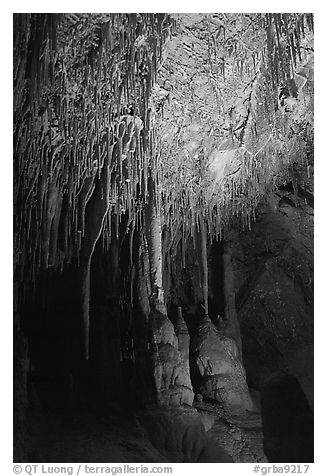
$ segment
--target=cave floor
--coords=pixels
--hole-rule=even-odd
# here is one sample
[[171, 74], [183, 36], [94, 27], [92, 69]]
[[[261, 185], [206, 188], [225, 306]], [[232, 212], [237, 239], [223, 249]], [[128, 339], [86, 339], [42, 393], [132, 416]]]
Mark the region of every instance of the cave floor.
[[261, 415], [260, 412], [235, 412], [231, 413], [225, 410], [221, 410], [216, 405], [198, 404], [197, 407], [199, 411], [210, 413], [214, 418], [213, 426], [208, 430], [207, 434], [208, 438], [211, 442], [210, 447], [210, 451], [206, 453], [205, 458], [201, 458], [200, 462], [215, 462], [215, 452], [218, 444], [232, 459], [234, 463], [247, 463], [256, 462], [260, 463], [267, 462], [266, 456], [263, 451], [263, 441]]
[[35, 427], [33, 438], [34, 444], [30, 452], [31, 460], [36, 462], [93, 463], [141, 463], [166, 462], [165, 458], [156, 450], [147, 438], [133, 415], [111, 415], [101, 416], [90, 413], [77, 413], [68, 415], [62, 415], [44, 414]]
[[207, 433], [208, 437], [216, 442], [232, 457], [233, 461], [237, 463], [266, 462], [267, 460], [264, 454], [262, 444], [262, 432], [260, 415], [252, 412], [247, 415], [235, 415], [225, 419], [219, 419]]
[[[45, 413], [33, 420], [30, 454], [29, 458], [30, 462], [58, 462], [75, 463], [79, 462], [92, 463], [162, 463], [173, 462], [167, 454], [163, 455], [149, 440], [146, 433], [135, 415], [120, 412], [109, 415], [96, 415], [92, 413], [57, 415], [49, 413]], [[234, 463], [251, 462], [267, 462], [266, 458], [263, 452], [262, 443], [261, 417], [259, 412], [231, 413], [221, 410], [217, 405], [203, 404], [197, 405], [198, 410], [211, 416], [212, 423], [211, 427], [207, 432], [208, 444], [197, 462], [207, 462], [218, 463], [224, 461], [221, 457], [221, 449], [230, 456]]]

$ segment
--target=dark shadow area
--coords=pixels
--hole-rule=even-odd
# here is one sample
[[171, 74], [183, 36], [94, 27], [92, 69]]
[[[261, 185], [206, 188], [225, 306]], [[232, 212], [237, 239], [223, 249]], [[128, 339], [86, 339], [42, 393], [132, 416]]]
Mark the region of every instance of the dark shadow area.
[[261, 404], [264, 444], [264, 450], [269, 462], [284, 463], [309, 463], [314, 461], [314, 425], [313, 414], [303, 391], [298, 381], [293, 375], [281, 373], [276, 373], [267, 380], [264, 386], [261, 399]]

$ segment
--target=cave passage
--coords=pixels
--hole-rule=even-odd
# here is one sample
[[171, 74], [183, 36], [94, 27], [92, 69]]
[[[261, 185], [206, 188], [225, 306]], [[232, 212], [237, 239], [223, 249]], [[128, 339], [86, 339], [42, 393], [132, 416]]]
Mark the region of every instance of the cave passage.
[[13, 115], [14, 135], [14, 462], [124, 462], [153, 463], [176, 462], [313, 462], [313, 219], [314, 215], [313, 106], [313, 14], [290, 13], [175, 14], [131, 13], [54, 14], [14, 13]]

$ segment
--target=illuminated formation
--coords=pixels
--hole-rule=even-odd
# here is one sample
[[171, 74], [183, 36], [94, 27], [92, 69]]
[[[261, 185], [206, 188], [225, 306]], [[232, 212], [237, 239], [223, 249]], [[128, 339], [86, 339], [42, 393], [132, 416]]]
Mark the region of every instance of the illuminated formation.
[[[160, 406], [192, 406], [195, 393], [227, 406], [253, 410], [242, 359], [244, 344], [237, 310], [240, 273], [235, 276], [235, 247], [239, 232], [250, 232], [266, 203], [277, 213], [275, 190], [291, 183], [296, 202], [303, 188], [303, 180], [311, 181], [313, 164], [313, 14], [121, 14], [14, 14], [14, 293], [15, 332], [24, 344], [15, 350], [19, 369], [24, 360], [41, 370], [43, 358], [37, 330], [42, 328], [45, 348], [49, 339], [58, 352], [66, 337], [60, 326], [76, 338], [74, 350], [69, 351], [70, 398], [74, 401], [81, 376], [94, 372], [101, 383], [104, 400], [111, 388], [127, 379], [125, 391], [137, 402], [155, 402]], [[56, 328], [54, 304], [70, 302], [53, 337], [51, 329]], [[219, 298], [215, 297], [214, 280], [221, 281]], [[118, 382], [109, 386], [111, 371]]]

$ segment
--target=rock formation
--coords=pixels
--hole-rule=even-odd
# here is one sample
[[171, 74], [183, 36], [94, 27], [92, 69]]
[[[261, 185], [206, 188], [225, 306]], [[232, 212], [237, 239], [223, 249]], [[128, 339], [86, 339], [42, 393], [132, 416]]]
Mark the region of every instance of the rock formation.
[[[86, 457], [104, 460], [108, 442], [103, 447], [96, 436], [98, 424], [113, 436], [121, 424], [127, 428], [122, 441], [138, 419], [137, 436], [143, 431], [146, 461], [263, 461], [260, 452], [246, 448], [246, 422], [255, 422], [256, 441], [260, 438], [260, 417], [250, 392], [261, 392], [266, 378], [279, 369], [297, 377], [312, 407], [312, 357], [313, 357], [313, 14], [14, 14], [14, 309], [15, 461], [32, 460], [38, 454], [60, 460], [56, 444], [70, 425], [84, 436], [76, 439], [79, 458], [87, 446], [87, 433], [82, 427], [86, 420], [93, 439], [100, 445]], [[45, 438], [48, 424], [56, 430]], [[28, 445], [29, 430], [37, 428]], [[46, 439], [47, 448], [36, 449]], [[238, 444], [238, 452], [226, 447]], [[241, 421], [230, 423], [237, 414]]]
[[183, 352], [179, 349], [179, 342], [174, 330], [174, 327], [171, 321], [161, 313], [157, 312], [156, 314], [150, 314], [150, 322], [152, 335], [151, 340], [151, 347], [150, 351], [152, 356], [154, 377], [159, 405], [192, 405], [194, 396], [191, 383], [188, 363], [184, 358]]
[[218, 402], [230, 409], [253, 410], [253, 403], [247, 385], [244, 367], [238, 357], [238, 350], [236, 342], [231, 338], [224, 336], [214, 325], [209, 318], [205, 318], [200, 321], [197, 336], [193, 339], [191, 348], [192, 358], [195, 368], [194, 373], [196, 372], [199, 376], [197, 384], [200, 392], [204, 397]]

